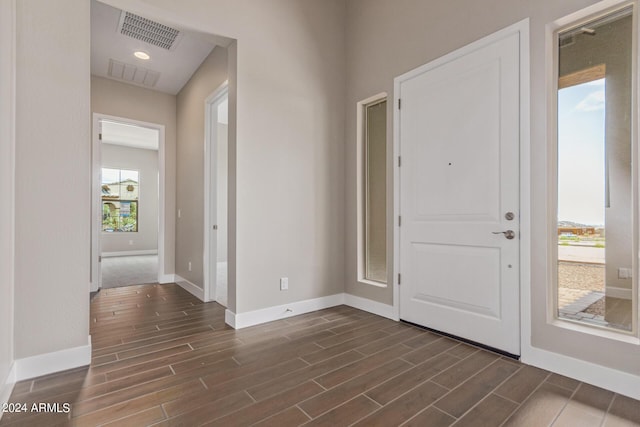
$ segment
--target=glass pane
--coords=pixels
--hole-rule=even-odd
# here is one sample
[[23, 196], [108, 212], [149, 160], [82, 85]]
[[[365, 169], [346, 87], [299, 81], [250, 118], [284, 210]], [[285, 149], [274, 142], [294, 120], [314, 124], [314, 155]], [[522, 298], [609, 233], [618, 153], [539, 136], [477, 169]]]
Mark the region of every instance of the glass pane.
[[102, 228], [103, 232], [138, 232], [138, 201], [139, 193], [139, 171], [102, 168]]
[[386, 131], [386, 111], [387, 105], [386, 100], [366, 107], [365, 176], [365, 263], [365, 279], [386, 283], [387, 279], [386, 248]]
[[558, 118], [558, 294], [558, 317], [588, 324], [628, 331], [632, 329], [632, 206], [631, 161], [632, 17], [629, 9], [591, 22], [559, 35]]

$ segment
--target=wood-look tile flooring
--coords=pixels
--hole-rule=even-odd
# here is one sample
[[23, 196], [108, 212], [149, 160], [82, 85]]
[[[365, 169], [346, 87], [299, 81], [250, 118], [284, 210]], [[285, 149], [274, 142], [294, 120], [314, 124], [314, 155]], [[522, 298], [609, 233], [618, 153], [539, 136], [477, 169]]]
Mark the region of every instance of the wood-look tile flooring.
[[224, 309], [216, 303], [203, 304], [175, 285], [145, 285], [103, 290], [91, 303], [93, 357], [91, 366], [17, 383], [10, 401], [16, 402], [72, 403], [71, 414], [31, 413], [21, 414], [5, 413], [0, 425], [47, 426], [63, 425], [178, 426], [214, 425], [229, 426], [306, 426], [449, 426], [619, 426], [640, 425], [640, 402], [538, 369], [433, 333], [343, 306], [236, 331], [224, 325]]

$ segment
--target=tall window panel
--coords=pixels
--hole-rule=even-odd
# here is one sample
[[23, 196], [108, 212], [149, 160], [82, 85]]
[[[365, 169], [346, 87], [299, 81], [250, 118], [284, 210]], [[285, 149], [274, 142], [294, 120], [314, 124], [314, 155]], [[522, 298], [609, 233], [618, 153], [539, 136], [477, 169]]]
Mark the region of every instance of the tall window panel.
[[633, 29], [632, 7], [628, 7], [585, 22], [579, 22], [560, 31], [557, 35], [557, 199], [557, 276], [556, 302], [558, 319], [625, 332], [632, 332], [635, 309], [633, 229], [634, 215], [632, 182], [634, 163], [632, 157]]
[[387, 240], [386, 235], [387, 217], [386, 210], [387, 203], [386, 142], [387, 102], [385, 98], [364, 106], [364, 220], [364, 279], [385, 284], [387, 280]]

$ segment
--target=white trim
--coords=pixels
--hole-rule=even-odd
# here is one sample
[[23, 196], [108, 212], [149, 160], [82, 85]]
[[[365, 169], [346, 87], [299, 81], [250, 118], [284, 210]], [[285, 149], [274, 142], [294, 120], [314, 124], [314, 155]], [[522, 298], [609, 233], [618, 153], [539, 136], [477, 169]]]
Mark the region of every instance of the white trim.
[[102, 119], [155, 129], [159, 131], [158, 166], [159, 181], [158, 213], [158, 282], [165, 276], [165, 214], [166, 187], [165, 142], [165, 125], [93, 112], [93, 120], [92, 165], [92, 201], [91, 206], [92, 224], [91, 249], [92, 253], [91, 260], [91, 273], [90, 292], [97, 291], [101, 283], [100, 274], [100, 265], [98, 261], [98, 254], [102, 255], [100, 241], [102, 234], [100, 218], [101, 205], [100, 180], [101, 156], [101, 142], [98, 137], [101, 130], [99, 124]]
[[236, 325], [236, 314], [228, 309], [226, 309], [225, 312], [225, 323], [231, 327], [237, 330]]
[[632, 300], [633, 294], [633, 289], [606, 286], [605, 290], [606, 296], [609, 297]]
[[176, 275], [174, 274], [163, 274], [158, 278], [158, 282], [161, 284], [174, 283], [176, 282]]
[[[530, 150], [530, 105], [529, 93], [530, 89], [529, 62], [530, 53], [529, 46], [529, 17], [516, 23], [399, 76], [394, 79], [394, 117], [393, 121], [394, 131], [394, 218], [400, 215], [400, 171], [396, 159], [401, 154], [400, 115], [397, 102], [401, 97], [400, 91], [401, 83], [429, 70], [437, 67], [455, 58], [478, 49], [509, 34], [518, 33], [520, 46], [520, 274], [521, 326], [520, 337], [522, 350], [524, 340], [530, 341], [530, 324], [526, 332], [523, 325], [530, 323], [530, 246], [531, 242], [530, 233]], [[400, 248], [400, 229], [398, 223], [394, 220], [394, 227], [393, 304], [395, 317], [399, 319], [400, 313], [398, 275], [401, 271]]]
[[134, 251], [129, 251], [107, 252], [102, 252], [102, 258], [117, 257], [127, 256], [150, 255], [157, 255], [159, 250], [136, 250]]
[[636, 399], [640, 399], [640, 377], [635, 375], [567, 356], [548, 351], [530, 346], [520, 359], [523, 363], [541, 368], [585, 382]]
[[212, 114], [215, 110], [217, 118], [217, 107], [222, 100], [226, 97], [228, 98], [228, 79], [212, 92], [204, 101], [205, 107], [205, 115], [204, 119], [205, 127], [204, 152], [204, 211], [203, 272], [204, 302], [216, 300], [216, 279], [217, 259], [213, 261], [214, 257], [216, 257], [217, 251], [212, 242], [213, 238], [212, 228], [213, 226], [212, 215], [217, 214], [212, 212], [211, 205], [217, 195], [217, 189], [212, 187], [211, 182], [215, 182], [215, 178], [217, 171], [217, 167], [211, 161], [211, 153], [217, 146], [217, 122], [212, 121]]
[[91, 336], [89, 336], [87, 345], [62, 350], [20, 359], [15, 361], [15, 381], [22, 381], [28, 379], [75, 368], [90, 365], [91, 361], [91, 352], [92, 348], [91, 341]]
[[346, 293], [344, 295], [344, 304], [373, 314], [394, 320], [398, 320], [395, 316], [394, 306], [392, 305], [385, 304], [375, 301], [350, 294]]
[[204, 290], [193, 283], [187, 280], [176, 274], [174, 280], [174, 282], [187, 291], [202, 301], [206, 303], [205, 298]]
[[[6, 403], [8, 403], [16, 381], [16, 363], [14, 362], [11, 366], [6, 378], [0, 385], [0, 407]], [[5, 411], [0, 410], [0, 421]]]
[[225, 322], [236, 329], [240, 329], [303, 314], [344, 304], [345, 298], [344, 294], [342, 293], [328, 296], [300, 301], [290, 303], [242, 313], [234, 313], [228, 310], [225, 311]]

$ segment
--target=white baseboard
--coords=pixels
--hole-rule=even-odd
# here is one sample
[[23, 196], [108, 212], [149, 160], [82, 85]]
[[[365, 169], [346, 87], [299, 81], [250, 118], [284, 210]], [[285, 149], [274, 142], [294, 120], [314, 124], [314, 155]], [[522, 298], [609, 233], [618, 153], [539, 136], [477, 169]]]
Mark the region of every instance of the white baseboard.
[[632, 300], [632, 290], [630, 289], [616, 287], [612, 287], [606, 286], [605, 291], [606, 296], [616, 298]]
[[87, 345], [71, 348], [49, 353], [42, 354], [30, 357], [19, 359], [15, 361], [15, 382], [53, 373], [66, 370], [90, 365], [91, 361], [91, 337], [89, 336]]
[[368, 299], [349, 294], [344, 294], [345, 296], [344, 304], [374, 314], [397, 321], [398, 320], [395, 315], [393, 306]]
[[187, 291], [202, 301], [204, 301], [204, 289], [201, 288], [189, 281], [176, 274], [174, 282]]
[[338, 294], [280, 305], [243, 313], [234, 313], [228, 310], [225, 313], [225, 322], [236, 329], [240, 329], [302, 314], [318, 310], [332, 307], [344, 304], [344, 293]]
[[236, 314], [232, 312], [228, 309], [226, 309], [225, 312], [225, 323], [235, 329], [237, 329], [236, 326]]
[[161, 284], [171, 283], [175, 283], [176, 281], [176, 275], [174, 274], [160, 274], [158, 278], [158, 282]]
[[116, 257], [128, 256], [149, 255], [157, 255], [159, 250], [155, 250], [142, 250], [128, 251], [106, 252], [102, 252], [101, 255], [103, 258]]
[[523, 363], [534, 366], [569, 377], [573, 378], [586, 383], [612, 391], [635, 399], [640, 399], [640, 376], [635, 375], [571, 357], [533, 347], [529, 347], [523, 353], [521, 360]]
[[[0, 405], [4, 406], [5, 403], [8, 403], [16, 381], [16, 365], [15, 360], [12, 364], [7, 376], [1, 384], [0, 382]], [[4, 412], [5, 411], [0, 410], [0, 420]]]

